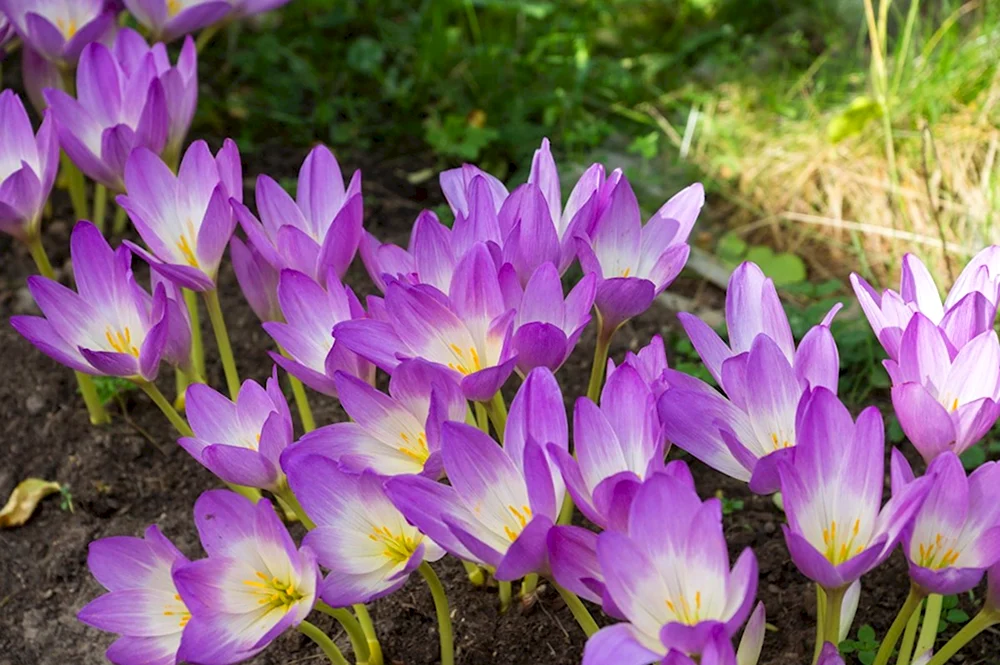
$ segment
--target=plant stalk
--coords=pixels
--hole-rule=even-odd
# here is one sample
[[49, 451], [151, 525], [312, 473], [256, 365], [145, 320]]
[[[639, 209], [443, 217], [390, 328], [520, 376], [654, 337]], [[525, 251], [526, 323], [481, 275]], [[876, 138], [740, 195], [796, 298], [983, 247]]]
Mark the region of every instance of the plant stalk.
[[943, 597], [938, 594], [932, 594], [927, 597], [924, 617], [914, 653], [914, 657], [918, 657], [925, 652], [933, 648], [938, 632], [940, 618], [943, 602]]
[[192, 337], [191, 354], [191, 360], [196, 374], [204, 382], [206, 375], [205, 354], [198, 299], [195, 292], [186, 288], [182, 290], [190, 321]]
[[105, 223], [108, 193], [107, 189], [103, 184], [95, 183], [94, 194], [92, 205], [91, 221], [103, 235], [105, 232]]
[[216, 288], [202, 293], [215, 336], [223, 367], [229, 393], [232, 400], [236, 401], [240, 387], [240, 382], [228, 333]]
[[821, 654], [825, 642], [824, 637], [826, 602], [826, 596], [822, 585], [816, 584], [817, 615], [816, 616], [816, 633], [813, 658], [812, 661], [813, 665], [817, 663]]
[[919, 608], [926, 594], [915, 585], [911, 585], [907, 598], [882, 641], [873, 665], [887, 665], [897, 643], [915, 611]]
[[418, 569], [427, 583], [433, 598], [438, 622], [439, 630], [441, 658], [441, 665], [454, 665], [454, 642], [449, 605], [445, 591], [437, 575], [433, 569], [427, 562], [422, 562]]
[[298, 628], [300, 632], [308, 637], [322, 649], [332, 665], [350, 665], [339, 649], [326, 634], [313, 624], [307, 621], [302, 621]]
[[[304, 386], [300, 380], [290, 374], [287, 374], [288, 379], [304, 430], [307, 433], [316, 429], [315, 421], [308, 398]], [[286, 351], [279, 346], [279, 353], [287, 358], [289, 357]]]
[[507, 419], [507, 408], [502, 393], [498, 390], [492, 399], [486, 406], [487, 413], [497, 435], [497, 439], [502, 445]]
[[334, 608], [322, 601], [316, 601], [317, 610], [332, 617], [340, 623], [347, 633], [352, 645], [357, 665], [369, 665], [370, 653], [364, 632], [359, 622], [351, 612], [344, 608]]
[[927, 665], [943, 665], [974, 638], [988, 628], [1000, 622], [1000, 611], [984, 608], [974, 617], [932, 657]]
[[896, 665], [910, 665], [918, 629], [919, 629], [921, 616], [921, 606], [912, 614], [904, 632], [897, 659]]
[[824, 641], [831, 642], [834, 644], [839, 644], [841, 610], [847, 586], [836, 589], [824, 589], [827, 601], [824, 619]]
[[511, 604], [512, 590], [512, 585], [510, 581], [498, 581], [498, 589], [500, 604], [500, 612], [503, 613], [509, 610]]
[[569, 591], [557, 584], [553, 582], [553, 585], [564, 601], [585, 634], [588, 638], [597, 632], [599, 628], [590, 613], [576, 594]]
[[366, 638], [370, 654], [369, 661], [369, 665], [383, 665], [383, 659], [382, 650], [374, 626], [373, 622], [365, 604], [355, 604], [353, 607], [358, 619], [360, 625]]
[[188, 424], [154, 383], [135, 378], [134, 383], [143, 390], [161, 410], [179, 434], [183, 437], [193, 437], [193, 432]]
[[603, 381], [606, 368], [611, 338], [614, 334], [605, 334], [603, 331], [598, 334], [592, 368], [589, 381], [587, 395], [589, 399], [595, 403], [599, 401]]
[[116, 208], [112, 224], [112, 234], [118, 236], [122, 235], [125, 231], [127, 226], [128, 217], [125, 209], [120, 206]]

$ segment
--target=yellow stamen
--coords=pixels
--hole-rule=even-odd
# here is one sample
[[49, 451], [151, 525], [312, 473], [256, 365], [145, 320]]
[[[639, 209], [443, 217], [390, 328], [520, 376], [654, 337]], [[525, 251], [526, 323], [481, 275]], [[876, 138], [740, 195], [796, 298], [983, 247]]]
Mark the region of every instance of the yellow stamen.
[[420, 536], [411, 536], [402, 532], [396, 534], [386, 526], [374, 527], [368, 538], [375, 542], [379, 542], [384, 546], [383, 555], [395, 564], [407, 562], [420, 543]]
[[259, 571], [255, 571], [256, 579], [243, 580], [243, 584], [254, 590], [250, 593], [258, 594], [257, 604], [261, 606], [269, 606], [273, 609], [278, 609], [287, 612], [296, 603], [303, 598], [304, 594], [297, 590], [294, 581], [284, 582], [277, 577], [270, 577]]
[[959, 399], [955, 398], [952, 404], [951, 409], [952, 412], [956, 411], [959, 405]]
[[69, 19], [65, 20], [61, 18], [57, 18], [56, 21], [57, 26], [64, 35], [66, 39], [72, 39], [78, 31], [77, 23], [75, 19]]
[[139, 349], [133, 344], [129, 326], [124, 327], [123, 332], [114, 332], [109, 325], [106, 329], [106, 339], [113, 350], [119, 353], [126, 353], [138, 357], [139, 355]]
[[630, 277], [629, 276], [631, 272], [631, 268], [630, 267], [626, 267], [622, 272], [621, 276], [624, 278]]
[[404, 445], [397, 448], [398, 451], [411, 458], [419, 464], [422, 465], [426, 462], [430, 455], [425, 432], [421, 432], [417, 438], [416, 445], [413, 444], [410, 437], [405, 433], [400, 433], [400, 438]]
[[457, 362], [452, 363], [448, 363], [448, 367], [456, 371], [465, 376], [482, 369], [480, 358], [477, 351], [474, 347], [469, 347], [467, 353], [469, 357], [457, 344], [450, 344], [449, 347], [456, 357]]
[[695, 625], [701, 621], [702, 601], [701, 590], [696, 590], [694, 596], [694, 607], [692, 607], [686, 596], [682, 595], [679, 599], [680, 611], [678, 611], [677, 605], [669, 598], [665, 600], [666, 606], [675, 616], [679, 622], [689, 625]]
[[[849, 537], [843, 542], [838, 542], [837, 525], [835, 520], [831, 521], [829, 528], [822, 531], [823, 541], [826, 548], [825, 555], [828, 560], [835, 565], [843, 563], [864, 550], [864, 544], [855, 545], [855, 541], [858, 539], [860, 530], [860, 519], [856, 519], [852, 524]], [[841, 537], [848, 535], [841, 531]]]
[[187, 263], [192, 267], [196, 268], [199, 267], [198, 261], [190, 245], [187, 235], [182, 235], [179, 242], [177, 243], [177, 247], [182, 254]]
[[181, 0], [167, 0], [167, 12], [169, 17], [174, 17], [180, 12], [181, 8]]
[[532, 511], [529, 506], [523, 505], [520, 509], [516, 508], [512, 505], [508, 505], [508, 509], [518, 522], [519, 527], [516, 531], [508, 526], [504, 525], [504, 531], [508, 538], [513, 542], [519, 536], [521, 531], [525, 528], [532, 517]]

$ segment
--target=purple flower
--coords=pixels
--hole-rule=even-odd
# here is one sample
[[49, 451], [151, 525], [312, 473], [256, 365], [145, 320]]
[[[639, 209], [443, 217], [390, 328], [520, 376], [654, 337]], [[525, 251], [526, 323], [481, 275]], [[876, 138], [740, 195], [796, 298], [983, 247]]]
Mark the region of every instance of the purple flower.
[[[628, 621], [603, 628], [589, 640], [584, 665], [611, 662], [597, 658], [596, 654], [620, 653], [619, 663], [624, 665], [648, 663], [661, 658], [671, 649], [690, 655], [702, 654], [719, 629], [730, 639], [749, 616], [757, 587], [757, 562], [751, 550], [745, 549], [731, 570], [723, 532], [721, 503], [717, 498], [702, 502], [689, 485], [666, 474], [655, 474], [639, 488], [629, 512], [627, 532], [608, 530], [599, 535], [597, 543], [597, 558], [605, 578], [606, 594]], [[683, 571], [682, 576], [669, 571]]]
[[42, 123], [36, 135], [20, 98], [11, 90], [0, 92], [0, 115], [4, 119], [0, 127], [0, 230], [24, 241], [38, 237], [43, 210], [54, 183], [59, 160], [59, 146], [56, 137], [56, 128], [51, 114], [46, 112]]
[[484, 206], [490, 207], [496, 215], [499, 211], [509, 192], [500, 180], [473, 165], [464, 164], [458, 168], [442, 171], [439, 176], [439, 180], [442, 191], [455, 217], [457, 223], [460, 218], [467, 218], [476, 206], [470, 195], [473, 185], [477, 178], [482, 178], [481, 185], [485, 186]]
[[880, 294], [856, 273], [851, 275], [851, 282], [860, 304], [876, 336], [891, 359], [898, 360], [901, 338], [915, 313], [921, 313], [940, 329], [953, 347], [960, 348], [973, 338], [992, 327], [1000, 297], [1000, 246], [991, 246], [982, 250], [966, 265], [943, 303], [933, 279], [926, 267], [915, 255], [906, 254], [903, 259], [900, 293], [887, 289]]
[[928, 463], [941, 453], [950, 449], [959, 455], [983, 437], [1000, 415], [1000, 342], [992, 329], [983, 332], [956, 351], [943, 330], [921, 313], [913, 316], [900, 340], [898, 361], [886, 360], [884, 364], [893, 382], [892, 395], [893, 405], [903, 431]]
[[801, 410], [797, 450], [793, 463], [783, 462], [778, 470], [788, 524], [783, 529], [792, 560], [804, 575], [830, 591], [846, 587], [888, 558], [926, 497], [929, 488], [925, 480], [911, 483], [881, 508], [884, 464], [884, 430], [882, 418], [876, 407], [865, 408], [855, 424], [845, 406], [829, 390], [818, 388]]
[[4, 13], [0, 10], [0, 59], [1, 61], [6, 54], [1, 49], [14, 34], [14, 28]]
[[109, 592], [90, 602], [78, 614], [78, 619], [87, 625], [121, 635], [106, 652], [108, 660], [119, 665], [175, 665], [183, 631], [191, 616], [176, 588], [171, 573], [174, 567], [187, 563], [187, 559], [154, 525], [146, 530], [144, 538], [128, 537], [109, 537], [92, 542], [89, 547], [88, 565], [93, 575]]
[[141, 381], [151, 381], [156, 378], [161, 360], [166, 358], [168, 349], [182, 347], [171, 340], [171, 318], [178, 315], [178, 304], [167, 296], [166, 289], [160, 284], [151, 298], [136, 282], [131, 270], [131, 255], [127, 248], [112, 250], [100, 232], [90, 222], [79, 222], [71, 234], [71, 252], [78, 293], [52, 280], [39, 276], [28, 277], [28, 287], [44, 316], [15, 316], [10, 319], [14, 328], [46, 355], [73, 369], [90, 374], [125, 377]]
[[398, 366], [390, 379], [388, 396], [365, 382], [339, 371], [334, 378], [338, 397], [351, 422], [334, 423], [308, 433], [287, 453], [286, 457], [319, 455], [338, 462], [343, 467], [357, 474], [366, 469], [385, 476], [420, 474], [436, 480], [441, 474], [440, 433], [445, 421], [463, 421], [468, 407], [461, 390], [451, 373], [435, 365], [419, 360], [408, 360]]
[[118, 34], [113, 50], [101, 43], [91, 43], [83, 50], [77, 72], [76, 99], [59, 89], [47, 89], [44, 94], [58, 124], [61, 145], [76, 165], [89, 177], [116, 192], [124, 192], [126, 160], [135, 148], [143, 147], [160, 154], [169, 143], [177, 151], [193, 116], [197, 95], [196, 54], [193, 40], [186, 40], [176, 67], [171, 67], [164, 44], [157, 44], [151, 49], [137, 32], [126, 29]]
[[230, 257], [237, 280], [250, 307], [262, 322], [281, 321], [283, 317], [278, 297], [279, 274], [254, 247], [252, 243], [248, 245], [234, 235], [230, 242]]
[[396, 476], [386, 481], [386, 490], [393, 503], [413, 525], [454, 556], [494, 567], [497, 580], [515, 580], [531, 572], [547, 572], [546, 535], [555, 522], [564, 493], [543, 446], [553, 443], [566, 450], [566, 423], [558, 384], [548, 369], [540, 368], [530, 373], [517, 395], [524, 395], [517, 406], [512, 405], [505, 432], [505, 445], [501, 447], [479, 429], [450, 421], [442, 426], [441, 457], [450, 485], [441, 484], [422, 476]]
[[199, 30], [223, 19], [233, 8], [227, 0], [124, 0], [125, 6], [138, 22], [150, 31], [155, 41], [169, 42], [179, 37]]
[[281, 453], [293, 442], [293, 425], [287, 403], [281, 391], [275, 368], [265, 388], [250, 379], [243, 383], [235, 403], [205, 384], [194, 384], [188, 387], [186, 395], [186, 410], [194, 436], [181, 438], [178, 443], [199, 462], [226, 483], [276, 491], [280, 489], [285, 480], [280, 468]]
[[114, 12], [104, 10], [104, 0], [0, 0], [0, 9], [7, 17], [25, 43], [45, 59], [63, 68], [73, 69], [85, 46], [92, 42], [105, 40], [116, 28]]
[[293, 200], [277, 182], [265, 175], [258, 176], [256, 188], [256, 203], [262, 223], [238, 200], [233, 203], [235, 212], [253, 247], [275, 270], [290, 269], [304, 273], [322, 284], [331, 270], [339, 278], [343, 278], [356, 253], [361, 236], [363, 212], [360, 171], [355, 171], [346, 189], [338, 162], [327, 147], [320, 145], [313, 149], [306, 158], [299, 172], [297, 200]]
[[[661, 335], [654, 335], [647, 346], [643, 347], [636, 353], [628, 350], [621, 367], [629, 366], [637, 371], [658, 400], [668, 387], [664, 374], [668, 367], [664, 344]], [[608, 381], [617, 369], [613, 360], [609, 357], [607, 372]]]
[[125, 242], [156, 270], [178, 285], [198, 291], [214, 290], [219, 265], [235, 226], [229, 197], [242, 198], [242, 172], [238, 150], [233, 140], [227, 139], [214, 159], [205, 141], [195, 141], [186, 151], [176, 177], [158, 156], [146, 148], [136, 148], [127, 159], [124, 176], [127, 194], [117, 198], [119, 205], [126, 209], [138, 232], [151, 251], [147, 251], [131, 242]]
[[600, 408], [584, 396], [577, 400], [574, 412], [574, 457], [564, 450], [550, 449], [560, 468], [574, 502], [585, 516], [600, 527], [624, 530], [632, 501], [644, 480], [664, 468], [664, 440], [653, 393], [637, 371], [625, 364], [610, 376], [602, 391]]
[[535, 269], [523, 290], [512, 265], [504, 264], [498, 275], [507, 307], [516, 311], [512, 346], [517, 355], [517, 369], [525, 375], [536, 367], [545, 366], [554, 372], [567, 360], [591, 318], [590, 313], [596, 291], [596, 276], [588, 275], [575, 285], [565, 298], [558, 270], [553, 263], [545, 262]]
[[[927, 476], [933, 478], [927, 497], [911, 524], [904, 530], [903, 549], [908, 561], [911, 579], [926, 592], [946, 595], [962, 593], [977, 587], [986, 569], [1000, 561], [1000, 463], [989, 462], [979, 467], [967, 478], [959, 457], [950, 451], [937, 456], [929, 465]], [[894, 449], [892, 457], [892, 486], [894, 495], [905, 492], [908, 485], [914, 481], [913, 471], [903, 455]]]
[[277, 637], [290, 628], [299, 625], [313, 609], [320, 577], [314, 554], [307, 548], [298, 549], [268, 500], [261, 499], [256, 505], [240, 495], [224, 490], [204, 492], [195, 504], [195, 523], [208, 558], [178, 566], [174, 569], [173, 578], [181, 597], [189, 609], [191, 617], [182, 637], [177, 659], [208, 665], [227, 665], [247, 660], [263, 650]]
[[335, 461], [323, 457], [296, 455], [293, 462], [286, 466], [291, 488], [316, 526], [305, 537], [303, 545], [315, 552], [319, 563], [330, 571], [321, 586], [319, 593], [324, 602], [334, 607], [344, 607], [381, 598], [399, 589], [423, 561], [437, 561], [445, 552], [407, 521], [386, 495], [380, 477], [370, 472], [351, 474], [340, 469]]
[[461, 385], [467, 400], [490, 401], [513, 371], [517, 358], [510, 342], [515, 312], [505, 308], [494, 261], [486, 245], [480, 242], [473, 247], [455, 269], [448, 296], [426, 285], [409, 285], [399, 281], [389, 283], [384, 303], [385, 319], [361, 319], [340, 323], [334, 329], [334, 337], [348, 348], [390, 373], [405, 358], [420, 358], [449, 368]]
[[351, 289], [343, 285], [331, 269], [326, 281], [326, 290], [302, 272], [282, 270], [277, 292], [278, 300], [284, 321], [266, 321], [262, 327], [288, 356], [270, 351], [271, 358], [290, 374], [318, 392], [332, 396], [337, 394], [333, 378], [337, 370], [374, 383], [374, 367], [343, 344], [332, 331], [341, 322], [362, 319], [365, 315], [363, 308]]
[[1000, 611], [1000, 563], [996, 563], [990, 568], [987, 574], [987, 591], [985, 601], [987, 607], [994, 612]]
[[47, 106], [44, 96], [44, 90], [51, 88], [64, 90], [64, 83], [59, 66], [47, 60], [25, 43], [21, 52], [22, 81], [27, 97], [31, 104], [39, 113], [44, 112]]

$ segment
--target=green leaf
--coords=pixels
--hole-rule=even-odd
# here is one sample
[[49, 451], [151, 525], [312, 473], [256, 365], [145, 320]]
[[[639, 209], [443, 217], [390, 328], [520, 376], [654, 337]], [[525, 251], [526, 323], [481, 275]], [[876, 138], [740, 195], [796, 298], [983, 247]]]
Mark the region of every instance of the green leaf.
[[765, 275], [773, 279], [776, 286], [782, 286], [801, 283], [806, 280], [807, 274], [805, 265], [802, 259], [796, 255], [789, 253], [775, 253], [767, 246], [753, 246], [746, 252], [745, 260], [757, 263]]
[[987, 458], [986, 452], [983, 447], [978, 445], [970, 448], [960, 455], [961, 462], [966, 470], [974, 470], [986, 462]]
[[740, 261], [748, 249], [747, 243], [738, 235], [732, 232], [729, 232], [721, 236], [716, 246], [716, 254], [726, 262], [734, 265]]
[[876, 655], [875, 651], [863, 651], [858, 653], [858, 657], [859, 661], [865, 665], [872, 665], [875, 659]]
[[859, 640], [865, 642], [872, 642], [876, 640], [876, 633], [873, 627], [867, 624], [865, 624], [858, 629], [857, 634]]
[[628, 147], [627, 152], [641, 156], [643, 159], [650, 160], [656, 157], [659, 151], [659, 143], [660, 131], [654, 131], [642, 136], [636, 137]]
[[900, 443], [904, 440], [905, 435], [898, 420], [895, 416], [891, 416], [888, 420], [888, 436], [891, 443], [896, 444]]
[[859, 96], [852, 101], [848, 107], [832, 119], [827, 127], [827, 137], [833, 143], [837, 143], [851, 136], [861, 133], [869, 122], [882, 116], [882, 106], [876, 101], [866, 96]]
[[352, 42], [347, 51], [346, 60], [349, 67], [361, 73], [370, 74], [378, 70], [385, 58], [385, 51], [381, 43], [371, 37], [363, 36]]
[[959, 601], [957, 595], [947, 595], [942, 597], [942, 608], [946, 610], [952, 609], [958, 606]]
[[839, 645], [839, 650], [841, 654], [849, 654], [855, 652], [857, 649], [857, 643], [853, 641], [849, 640], [843, 640]]
[[970, 617], [966, 612], [960, 609], [950, 609], [946, 615], [946, 619], [949, 623], [958, 624], [969, 622]]
[[106, 404], [116, 396], [136, 389], [138, 386], [127, 380], [119, 377], [101, 376], [95, 376], [93, 379], [97, 392], [99, 398], [102, 404]]

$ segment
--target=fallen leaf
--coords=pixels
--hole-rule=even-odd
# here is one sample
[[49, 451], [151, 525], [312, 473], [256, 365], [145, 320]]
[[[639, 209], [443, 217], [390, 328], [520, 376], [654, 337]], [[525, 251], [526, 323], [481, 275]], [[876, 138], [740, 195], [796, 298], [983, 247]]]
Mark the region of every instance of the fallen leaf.
[[57, 483], [35, 478], [27, 478], [16, 486], [5, 506], [0, 511], [0, 528], [10, 528], [22, 525], [30, 518], [40, 501], [47, 496], [60, 491], [61, 486]]

